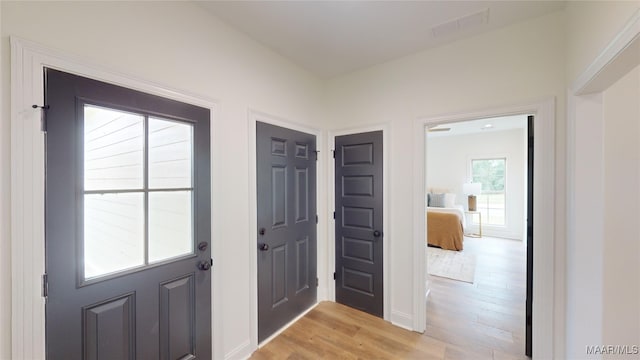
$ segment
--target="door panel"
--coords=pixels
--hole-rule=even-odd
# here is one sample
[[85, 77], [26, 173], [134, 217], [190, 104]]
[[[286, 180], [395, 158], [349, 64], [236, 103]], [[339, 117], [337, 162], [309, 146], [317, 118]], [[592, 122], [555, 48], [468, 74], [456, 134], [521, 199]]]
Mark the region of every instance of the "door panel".
[[381, 317], [383, 316], [383, 194], [382, 131], [335, 137], [335, 190], [336, 268], [335, 272], [336, 286], [336, 301]]
[[163, 283], [160, 288], [160, 333], [161, 359], [179, 359], [186, 354], [193, 354], [195, 349], [194, 339], [196, 330], [195, 327], [195, 289], [194, 276], [191, 274], [185, 277]]
[[84, 359], [135, 359], [135, 297], [133, 293], [87, 307], [82, 310], [83, 316], [83, 333], [85, 354]]
[[258, 261], [258, 337], [261, 342], [315, 303], [317, 289], [314, 283], [317, 275], [316, 264], [317, 260], [316, 215], [316, 141], [315, 136], [263, 123], [257, 122], [256, 128], [257, 172], [257, 208], [258, 237], [257, 241]]
[[296, 242], [296, 252], [297, 250], [296, 259], [297, 264], [296, 269], [296, 294], [309, 288], [310, 287], [309, 274], [309, 238], [305, 237], [304, 239], [298, 240]]
[[211, 276], [209, 247], [199, 250], [195, 244], [210, 242], [210, 169], [209, 110], [54, 70], [47, 68], [45, 93], [47, 106], [46, 161], [46, 269], [48, 277], [48, 294], [46, 306], [46, 357], [53, 359], [211, 359]]

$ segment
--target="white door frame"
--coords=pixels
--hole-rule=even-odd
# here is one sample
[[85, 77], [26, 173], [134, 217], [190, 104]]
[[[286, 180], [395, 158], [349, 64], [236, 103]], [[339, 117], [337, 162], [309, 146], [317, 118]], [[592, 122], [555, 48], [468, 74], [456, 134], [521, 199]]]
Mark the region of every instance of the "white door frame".
[[[12, 341], [12, 359], [42, 359], [46, 358], [45, 339], [45, 303], [41, 294], [42, 288], [41, 277], [45, 269], [45, 215], [44, 188], [45, 180], [44, 167], [45, 157], [44, 134], [41, 130], [40, 109], [33, 109], [32, 105], [44, 106], [44, 88], [43, 69], [47, 67], [152, 94], [207, 108], [211, 110], [211, 134], [214, 134], [214, 122], [218, 105], [215, 100], [186, 91], [169, 87], [100, 67], [88, 61], [46, 47], [39, 44], [12, 36], [10, 40], [11, 46], [11, 227], [12, 323], [11, 327]], [[221, 338], [222, 323], [215, 318], [220, 305], [219, 296], [222, 290], [218, 288], [218, 271], [212, 271], [212, 342], [214, 350], [220, 352], [223, 345], [215, 340]], [[216, 238], [215, 229], [212, 229], [212, 239]], [[212, 353], [215, 358], [221, 357], [220, 353]]]
[[400, 327], [411, 329], [410, 320], [405, 314], [392, 314], [391, 310], [390, 273], [391, 266], [390, 261], [390, 242], [393, 237], [393, 233], [389, 223], [389, 205], [390, 173], [389, 154], [390, 146], [389, 142], [390, 134], [388, 123], [368, 126], [334, 130], [329, 132], [326, 150], [328, 162], [327, 175], [327, 192], [328, 210], [326, 214], [329, 220], [327, 239], [327, 262], [326, 283], [332, 285], [327, 288], [328, 300], [335, 301], [335, 282], [333, 275], [335, 268], [335, 223], [332, 216], [335, 211], [335, 167], [332, 153], [335, 148], [335, 137], [375, 131], [382, 131], [383, 135], [383, 229], [384, 233], [383, 244], [383, 318]]
[[256, 129], [256, 122], [262, 122], [314, 135], [316, 136], [316, 150], [319, 150], [316, 171], [316, 210], [319, 217], [317, 228], [317, 274], [319, 281], [317, 292], [317, 302], [321, 301], [326, 299], [326, 283], [323, 279], [323, 275], [326, 271], [325, 262], [326, 256], [324, 239], [327, 219], [321, 215], [324, 211], [324, 167], [326, 156], [324, 156], [321, 148], [324, 141], [323, 132], [321, 130], [297, 123], [259, 111], [249, 109], [248, 114], [248, 127], [249, 145], [248, 162], [249, 166], [248, 173], [249, 186], [248, 190], [249, 200], [249, 236], [248, 240], [249, 258], [249, 267], [251, 278], [249, 285], [250, 301], [251, 305], [250, 314], [250, 333], [249, 352], [241, 348], [231, 354], [227, 354], [227, 358], [240, 353], [250, 354], [260, 346], [264, 345], [270, 341], [313, 308], [313, 306], [277, 331], [259, 344], [258, 339], [258, 289], [256, 241], [257, 237], [257, 182]]
[[554, 316], [562, 316], [564, 309], [557, 309], [554, 305], [555, 299], [554, 295], [556, 275], [563, 276], [562, 261], [557, 264], [554, 255], [559, 244], [555, 244], [555, 98], [540, 102], [472, 112], [417, 119], [414, 124], [414, 235], [414, 301], [414, 330], [421, 332], [425, 330], [426, 308], [425, 296], [426, 290], [425, 230], [426, 196], [426, 160], [425, 156], [426, 134], [426, 126], [501, 116], [529, 114], [535, 115], [534, 128], [534, 260], [533, 289], [535, 296], [533, 300], [533, 352], [537, 358], [553, 358], [553, 346], [559, 335], [554, 332]]

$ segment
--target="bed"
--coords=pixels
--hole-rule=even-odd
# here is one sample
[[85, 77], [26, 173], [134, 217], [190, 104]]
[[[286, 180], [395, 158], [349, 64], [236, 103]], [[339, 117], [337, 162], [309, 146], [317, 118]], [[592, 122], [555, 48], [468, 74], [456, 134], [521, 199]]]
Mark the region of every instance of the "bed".
[[466, 220], [463, 205], [452, 204], [453, 199], [448, 199], [446, 205], [449, 207], [443, 207], [427, 206], [427, 239], [428, 245], [435, 246], [449, 250], [463, 250], [464, 229], [466, 228]]
[[459, 218], [455, 213], [451, 213], [435, 211], [427, 211], [427, 235], [428, 245], [435, 246], [448, 250], [463, 250], [463, 226]]
[[461, 205], [457, 204], [452, 207], [434, 207], [428, 206], [427, 208], [427, 212], [435, 212], [448, 213], [455, 214], [458, 218], [464, 229], [466, 228], [466, 220], [464, 207]]

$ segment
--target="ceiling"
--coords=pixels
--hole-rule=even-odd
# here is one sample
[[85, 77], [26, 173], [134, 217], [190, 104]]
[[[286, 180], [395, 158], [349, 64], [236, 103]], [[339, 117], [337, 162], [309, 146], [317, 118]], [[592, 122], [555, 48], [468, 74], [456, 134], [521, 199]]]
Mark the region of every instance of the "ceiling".
[[[496, 117], [445, 124], [438, 125], [430, 128], [431, 131], [427, 131], [427, 137], [431, 138], [456, 136], [472, 134], [496, 132], [517, 129], [526, 129], [528, 124], [527, 119], [528, 115], [512, 115], [508, 116]], [[446, 131], [432, 131], [435, 129], [450, 129]]]
[[399, 1], [201, 1], [197, 3], [226, 23], [322, 78], [331, 78], [447, 43], [556, 11], [564, 8], [565, 1]]

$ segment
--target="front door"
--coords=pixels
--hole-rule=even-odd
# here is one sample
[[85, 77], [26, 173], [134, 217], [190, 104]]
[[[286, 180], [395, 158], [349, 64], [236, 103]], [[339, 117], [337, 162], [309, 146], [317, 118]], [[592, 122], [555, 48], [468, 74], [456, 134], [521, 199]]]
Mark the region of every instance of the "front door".
[[383, 137], [382, 131], [371, 132], [335, 137], [335, 253], [336, 301], [383, 318]]
[[45, 73], [46, 123], [46, 266], [48, 287], [46, 305], [46, 351], [48, 359], [211, 359], [212, 349], [211, 325], [210, 186], [210, 161], [209, 110], [54, 70], [48, 68]]
[[258, 340], [262, 341], [316, 303], [317, 284], [316, 231], [317, 226], [316, 205], [316, 136], [264, 123], [257, 121], [256, 130], [257, 182], [257, 215], [258, 235], [256, 244], [258, 279]]

